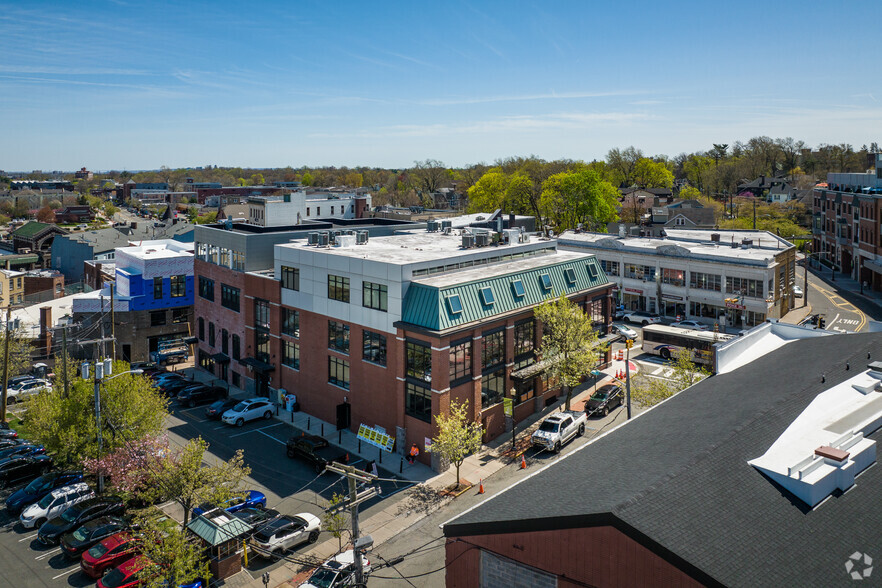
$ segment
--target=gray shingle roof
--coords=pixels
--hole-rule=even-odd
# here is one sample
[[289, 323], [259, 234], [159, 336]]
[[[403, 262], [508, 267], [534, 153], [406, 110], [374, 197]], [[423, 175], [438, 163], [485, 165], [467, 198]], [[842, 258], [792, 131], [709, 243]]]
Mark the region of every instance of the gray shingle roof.
[[[850, 581], [843, 569], [846, 559], [857, 550], [882, 559], [882, 467], [870, 467], [859, 476], [854, 487], [809, 511], [804, 504], [746, 463], [764, 452], [817, 394], [847, 379], [868, 363], [867, 353], [877, 360], [882, 356], [882, 333], [864, 333], [795, 341], [735, 371], [710, 378], [580, 449], [451, 522], [444, 528], [447, 536], [523, 531], [614, 524], [685, 568], [696, 567], [714, 581], [731, 586], [843, 586]], [[879, 430], [870, 437], [882, 440]], [[848, 361], [853, 371], [844, 371]]]
[[181, 222], [174, 224], [165, 223], [167, 227], [153, 227], [150, 221], [139, 224], [135, 230], [129, 226], [94, 230], [57, 237], [63, 239], [68, 239], [74, 242], [83, 242], [91, 245], [95, 254], [107, 252], [119, 247], [127, 247], [130, 241], [137, 241], [180, 237], [186, 240], [185, 236], [188, 232], [192, 234], [194, 225]]

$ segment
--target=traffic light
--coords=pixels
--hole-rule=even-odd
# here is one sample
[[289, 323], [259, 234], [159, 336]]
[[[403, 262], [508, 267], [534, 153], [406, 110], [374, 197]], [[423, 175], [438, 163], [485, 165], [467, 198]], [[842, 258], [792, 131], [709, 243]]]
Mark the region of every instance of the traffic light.
[[629, 339], [628, 339], [626, 341], [626, 347], [627, 349], [631, 349], [633, 345], [633, 340]]
[[825, 319], [823, 317], [819, 317], [818, 324], [818, 328], [821, 329], [825, 329], [826, 323]]

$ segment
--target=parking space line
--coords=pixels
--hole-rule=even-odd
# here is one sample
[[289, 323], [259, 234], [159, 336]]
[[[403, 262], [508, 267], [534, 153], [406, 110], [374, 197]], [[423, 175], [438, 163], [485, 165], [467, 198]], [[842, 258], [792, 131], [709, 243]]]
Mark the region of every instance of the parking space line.
[[23, 542], [37, 536], [38, 535], [38, 531], [34, 533], [21, 539], [20, 538], [18, 542]]
[[260, 433], [269, 438], [281, 444], [286, 445], [286, 442], [278, 439], [258, 429], [256, 432]]
[[69, 574], [74, 572], [80, 569], [79, 565], [71, 568], [57, 575], [52, 578], [53, 580], [58, 579]]
[[230, 435], [231, 438], [254, 432], [260, 432], [266, 429], [276, 426], [286, 424], [282, 422], [279, 422], [257, 429], [242, 432], [234, 435]]
[[61, 547], [52, 550], [44, 553], [34, 558], [36, 560], [40, 560], [61, 551]]

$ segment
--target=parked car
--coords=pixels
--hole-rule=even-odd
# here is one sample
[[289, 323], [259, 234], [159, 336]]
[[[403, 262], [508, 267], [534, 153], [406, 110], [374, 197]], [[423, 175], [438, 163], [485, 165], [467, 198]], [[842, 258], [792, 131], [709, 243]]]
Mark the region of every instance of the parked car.
[[213, 402], [225, 396], [227, 392], [223, 387], [217, 386], [209, 386], [202, 384], [195, 384], [197, 385], [185, 388], [178, 393], [177, 399], [180, 404], [193, 408], [198, 404], [209, 402]]
[[562, 446], [577, 436], [582, 436], [585, 430], [586, 414], [571, 411], [552, 414], [543, 421], [531, 437], [532, 444], [546, 450], [552, 450], [556, 453], [560, 452]]
[[20, 521], [26, 529], [38, 528], [49, 519], [57, 516], [73, 505], [96, 496], [91, 488], [83, 481], [75, 484], [56, 489], [46, 495], [37, 502], [26, 507], [20, 515]]
[[273, 509], [260, 508], [256, 507], [244, 507], [233, 513], [235, 517], [249, 524], [254, 528], [259, 528], [264, 524], [277, 518], [282, 515], [277, 511]]
[[7, 498], [5, 503], [8, 513], [17, 515], [26, 507], [38, 501], [56, 489], [83, 481], [83, 475], [82, 471], [62, 471], [47, 473], [33, 480], [25, 487], [16, 491]]
[[298, 458], [310, 463], [317, 474], [323, 472], [331, 462], [348, 463], [349, 459], [349, 454], [333, 447], [325, 438], [315, 435], [307, 436], [291, 436], [286, 443], [286, 453], [289, 458]]
[[661, 322], [661, 318], [656, 314], [643, 311], [629, 311], [623, 314], [622, 319], [629, 322], [640, 324], [644, 326]]
[[612, 333], [617, 334], [623, 337], [628, 340], [636, 340], [639, 334], [633, 329], [625, 325], [621, 324], [615, 324], [615, 323], [611, 325], [611, 329]]
[[58, 516], [50, 519], [39, 528], [38, 539], [43, 543], [49, 545], [57, 544], [63, 535], [94, 519], [105, 516], [117, 516], [125, 513], [125, 503], [121, 498], [112, 496], [97, 496], [73, 505], [68, 508]]
[[215, 420], [219, 420], [226, 411], [237, 405], [241, 400], [233, 398], [229, 398], [227, 399], [216, 401], [206, 408], [205, 414], [208, 419]]
[[12, 388], [24, 382], [30, 381], [35, 379], [35, 376], [29, 374], [25, 375], [14, 376], [7, 381], [7, 389]]
[[[353, 550], [348, 550], [328, 560], [315, 570], [306, 583], [300, 585], [300, 588], [342, 588], [356, 585], [356, 575], [355, 558]], [[371, 565], [368, 558], [362, 553], [362, 569], [365, 581], [371, 570]]]
[[47, 473], [52, 468], [52, 457], [40, 454], [35, 455], [26, 455], [14, 456], [0, 461], [0, 489], [6, 488], [13, 484], [30, 480], [40, 475]]
[[46, 380], [40, 379], [32, 379], [20, 383], [11, 388], [7, 389], [7, 404], [14, 404], [23, 400], [44, 390], [52, 391], [52, 384]]
[[157, 385], [166, 396], [172, 397], [176, 396], [180, 391], [188, 387], [192, 386], [194, 382], [185, 378], [179, 378], [181, 379], [174, 378], [176, 379], [164, 380]]
[[670, 326], [693, 330], [705, 331], [709, 330], [709, 326], [694, 320], [684, 320], [680, 321], [672, 322]]
[[797, 285], [793, 285], [792, 289], [794, 297], [798, 298], [802, 298], [804, 295], [804, 293], [801, 287]]
[[0, 450], [6, 449], [12, 447], [29, 443], [25, 439], [17, 438], [0, 438]]
[[0, 460], [8, 459], [17, 456], [25, 456], [42, 455], [46, 453], [45, 446], [28, 443], [21, 443], [23, 444], [16, 445], [0, 450]]
[[621, 386], [612, 384], [608, 384], [599, 388], [589, 399], [585, 405], [585, 412], [590, 416], [594, 416], [599, 414], [608, 415], [611, 410], [622, 405], [623, 401], [623, 395]]
[[266, 558], [281, 557], [285, 551], [305, 543], [313, 543], [318, 539], [321, 528], [321, 521], [315, 516], [308, 513], [301, 513], [295, 516], [285, 515], [265, 525], [250, 538], [250, 545], [259, 556]]
[[105, 574], [97, 583], [96, 588], [134, 588], [140, 585], [142, 581], [138, 573], [150, 563], [146, 558], [136, 556], [136, 554], [131, 554], [130, 558], [126, 560]]
[[128, 521], [116, 516], [106, 516], [95, 519], [84, 524], [72, 532], [65, 533], [61, 538], [60, 542], [62, 553], [67, 557], [72, 559], [79, 556], [92, 547], [107, 538], [123, 531], [128, 527]]
[[0, 440], [11, 439], [18, 439], [18, 433], [13, 429], [0, 429]]
[[225, 423], [242, 427], [246, 422], [260, 418], [268, 419], [272, 417], [273, 413], [273, 405], [266, 399], [255, 398], [243, 400], [235, 406], [224, 413], [221, 420]]
[[128, 533], [122, 532], [103, 540], [83, 553], [80, 565], [83, 572], [93, 578], [98, 578], [133, 557], [138, 546], [138, 539]]
[[[246, 491], [243, 496], [236, 496], [227, 500], [219, 506], [230, 513], [234, 513], [244, 508], [253, 507], [261, 507], [266, 505], [266, 496], [261, 492], [254, 490]], [[192, 509], [194, 516], [202, 514], [217, 507], [211, 504], [204, 503]]]

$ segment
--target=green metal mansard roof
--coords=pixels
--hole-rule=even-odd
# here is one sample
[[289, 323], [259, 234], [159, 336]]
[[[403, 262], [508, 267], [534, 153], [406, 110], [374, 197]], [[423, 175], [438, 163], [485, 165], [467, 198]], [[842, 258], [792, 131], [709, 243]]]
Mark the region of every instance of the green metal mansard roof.
[[[600, 264], [594, 256], [567, 256], [565, 261], [544, 264], [526, 269], [518, 269], [524, 262], [510, 264], [511, 271], [493, 275], [492, 266], [460, 272], [451, 276], [439, 276], [412, 281], [404, 298], [402, 322], [432, 330], [440, 331], [478, 321], [487, 320], [495, 316], [538, 305], [550, 297], [575, 294], [610, 283]], [[517, 297], [514, 282], [522, 282], [524, 295]], [[489, 305], [485, 299], [486, 293], [481, 291], [489, 287], [493, 302]], [[551, 286], [550, 290], [543, 287], [543, 276], [547, 276]], [[454, 312], [461, 305], [461, 312]], [[460, 304], [455, 304], [457, 296]], [[461, 275], [462, 281], [456, 280]]]

